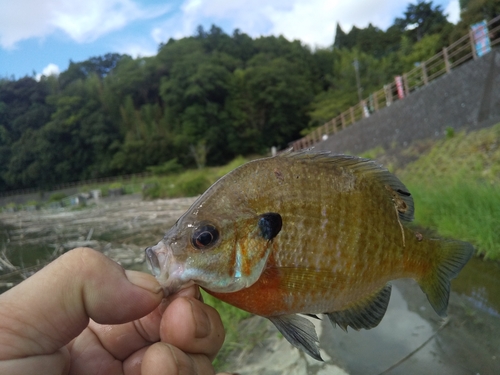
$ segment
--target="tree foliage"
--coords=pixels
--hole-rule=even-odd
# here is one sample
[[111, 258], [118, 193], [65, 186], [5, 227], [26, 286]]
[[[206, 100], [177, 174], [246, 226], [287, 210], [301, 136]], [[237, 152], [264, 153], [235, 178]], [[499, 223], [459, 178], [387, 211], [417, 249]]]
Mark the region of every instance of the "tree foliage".
[[331, 119], [358, 101], [354, 62], [358, 62], [361, 90], [365, 96], [414, 66], [416, 62], [426, 60], [453, 40], [466, 33], [470, 24], [499, 14], [500, 6], [496, 0], [462, 0], [462, 20], [456, 27], [447, 22], [441, 7], [425, 1], [410, 4], [404, 14], [385, 31], [370, 24], [365, 28], [354, 27], [346, 33], [338, 23], [333, 45], [329, 48], [312, 50], [298, 41], [290, 41], [281, 36], [258, 37], [254, 39], [237, 29], [230, 35], [215, 25], [208, 30], [200, 26], [192, 37], [175, 40], [171, 39], [159, 45], [157, 56], [134, 59], [127, 55], [111, 54], [91, 58], [82, 62], [70, 62], [68, 69], [57, 76], [43, 77], [38, 81], [31, 77], [17, 79], [0, 79], [0, 190], [33, 187], [48, 188], [55, 184], [83, 179], [155, 170], [175, 160], [175, 166], [189, 167], [222, 164], [240, 154], [264, 153], [272, 146], [284, 147], [309, 129]]

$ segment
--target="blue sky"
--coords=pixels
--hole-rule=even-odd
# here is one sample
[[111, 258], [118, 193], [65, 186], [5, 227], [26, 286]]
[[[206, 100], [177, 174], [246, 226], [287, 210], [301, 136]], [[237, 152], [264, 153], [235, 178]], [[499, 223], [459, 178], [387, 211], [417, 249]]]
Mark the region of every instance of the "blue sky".
[[[262, 35], [283, 35], [290, 40], [298, 39], [312, 47], [332, 45], [337, 21], [346, 32], [354, 25], [364, 27], [371, 23], [385, 30], [392, 23], [395, 17], [401, 17], [408, 4], [417, 1], [390, 0], [181, 0], [0, 0], [0, 77], [11, 77], [20, 78], [26, 75], [58, 73], [67, 69], [70, 60], [76, 62], [111, 52], [126, 53], [135, 57], [154, 55], [159, 44], [171, 38], [177, 39], [194, 34], [197, 26], [201, 24], [208, 30], [213, 23], [219, 26], [229, 34], [236, 28], [254, 37]], [[433, 4], [441, 6], [449, 16], [450, 21], [456, 23], [459, 17], [458, 0], [434, 0]]]

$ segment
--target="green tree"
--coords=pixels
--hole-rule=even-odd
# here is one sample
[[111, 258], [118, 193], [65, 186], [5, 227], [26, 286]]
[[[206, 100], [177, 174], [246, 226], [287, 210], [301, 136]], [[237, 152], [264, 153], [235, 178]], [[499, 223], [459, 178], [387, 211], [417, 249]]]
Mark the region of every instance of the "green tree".
[[77, 80], [85, 79], [93, 74], [101, 78], [102, 78], [108, 75], [115, 69], [117, 65], [126, 55], [122, 55], [114, 53], [108, 53], [108, 54], [91, 58], [82, 62], [76, 63], [70, 60], [70, 63], [68, 69], [60, 74], [59, 81], [62, 87], [64, 87], [70, 83]]
[[385, 32], [370, 24], [364, 29], [360, 29], [354, 26], [347, 34], [342, 30], [339, 24], [337, 24], [337, 29], [333, 47], [336, 49], [351, 49], [356, 48], [365, 53], [370, 54], [377, 58], [381, 58], [389, 54], [398, 50], [400, 40], [403, 34], [399, 27], [392, 26]]
[[413, 42], [420, 41], [425, 35], [437, 33], [441, 32], [446, 25], [449, 24], [440, 5], [433, 7], [433, 1], [427, 2], [420, 0], [415, 4], [409, 4], [404, 14], [404, 18], [396, 18], [395, 23], [394, 23], [400, 30], [410, 37]]
[[229, 134], [229, 142], [233, 152], [253, 152], [257, 151], [261, 152], [272, 146], [286, 147], [287, 143], [300, 136], [300, 131], [309, 121], [307, 110], [314, 96], [314, 86], [309, 79], [310, 75], [302, 71], [300, 63], [296, 63], [284, 58], [275, 58], [270, 60], [266, 54], [258, 54], [249, 63], [249, 67], [243, 71], [236, 71], [233, 83], [233, 91], [231, 97], [232, 130]]
[[329, 89], [317, 95], [311, 106], [309, 129], [319, 126], [337, 116], [342, 112], [359, 102], [354, 65], [354, 60], [358, 61], [360, 81], [363, 97], [367, 97], [372, 92], [378, 90], [381, 86], [392, 78], [391, 73], [386, 67], [387, 58], [382, 59], [378, 59], [371, 55], [363, 52], [357, 49], [347, 50], [349, 49], [333, 50], [334, 57], [331, 74]]
[[232, 73], [241, 62], [226, 53], [215, 51], [209, 52], [204, 48], [203, 41], [195, 38], [190, 38], [181, 42], [169, 43], [160, 50], [161, 57], [168, 70], [168, 74], [163, 77], [160, 86], [160, 93], [165, 109], [165, 119], [172, 128], [175, 135], [173, 141], [180, 161], [184, 164], [193, 164], [195, 160], [189, 150], [191, 146], [195, 147], [201, 141], [206, 142], [208, 151], [207, 162], [211, 164], [220, 163], [232, 156], [227, 152], [225, 128], [228, 124], [228, 118], [225, 108], [225, 103], [229, 94], [229, 89]]
[[25, 77], [18, 80], [0, 80], [0, 190], [18, 187], [10, 183], [7, 176], [9, 163], [12, 157], [12, 153], [17, 151], [16, 144], [24, 134], [41, 128], [49, 121], [53, 107], [46, 103], [47, 96], [53, 92], [54, 88], [52, 76], [39, 82], [30, 77]]
[[466, 5], [466, 7], [462, 8], [461, 17], [462, 21], [470, 26], [471, 24], [485, 20], [489, 21], [499, 15], [500, 15], [500, 2], [497, 0], [469, 0]]
[[98, 176], [103, 172], [102, 163], [109, 158], [109, 148], [119, 133], [102, 106], [100, 94], [102, 90], [102, 81], [94, 74], [83, 80], [72, 81], [62, 92], [47, 97], [47, 102], [55, 108], [50, 120], [40, 129], [24, 132], [22, 137], [12, 145], [12, 154], [5, 177], [10, 184], [19, 187], [29, 187], [38, 186], [49, 187], [57, 183], [73, 181]]

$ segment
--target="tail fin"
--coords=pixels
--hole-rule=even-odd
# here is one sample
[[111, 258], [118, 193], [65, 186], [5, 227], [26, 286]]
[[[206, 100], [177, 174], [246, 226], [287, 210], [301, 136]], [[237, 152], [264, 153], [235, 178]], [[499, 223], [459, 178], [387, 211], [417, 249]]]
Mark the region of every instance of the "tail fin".
[[472, 245], [466, 242], [456, 241], [430, 240], [433, 241], [439, 241], [438, 245], [436, 249], [439, 253], [435, 268], [418, 281], [421, 288], [426, 295], [433, 308], [439, 316], [446, 317], [447, 313], [447, 309], [450, 291], [450, 280], [455, 278], [472, 256], [474, 249]]

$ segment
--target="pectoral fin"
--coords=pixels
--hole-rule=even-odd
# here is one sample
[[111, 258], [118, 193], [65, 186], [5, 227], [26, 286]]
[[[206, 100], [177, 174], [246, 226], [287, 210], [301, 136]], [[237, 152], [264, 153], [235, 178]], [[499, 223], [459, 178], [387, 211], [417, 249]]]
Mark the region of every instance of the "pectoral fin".
[[320, 318], [315, 314], [311, 314], [307, 313], [308, 314], [304, 314], [302, 315], [308, 316], [315, 319], [320, 320], [322, 319]]
[[357, 303], [353, 306], [345, 310], [326, 313], [333, 325], [337, 325], [346, 332], [349, 325], [355, 330], [366, 329], [370, 329], [376, 327], [380, 322], [385, 314], [390, 299], [391, 291], [391, 285], [389, 284], [373, 295]]
[[314, 325], [312, 322], [305, 318], [295, 315], [282, 315], [280, 316], [268, 317], [271, 321], [283, 335], [292, 345], [305, 352], [318, 361], [323, 361], [320, 355], [318, 344], [319, 342]]

